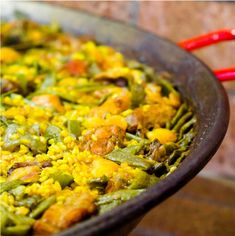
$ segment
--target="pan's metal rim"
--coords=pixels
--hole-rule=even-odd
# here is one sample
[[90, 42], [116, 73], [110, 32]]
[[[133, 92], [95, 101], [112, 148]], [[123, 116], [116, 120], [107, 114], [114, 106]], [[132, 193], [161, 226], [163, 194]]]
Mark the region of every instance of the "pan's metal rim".
[[[229, 120], [229, 105], [227, 95], [222, 85], [218, 81], [208, 66], [195, 56], [179, 47], [173, 42], [168, 39], [159, 36], [137, 27], [137, 26], [122, 22], [118, 20], [113, 20], [86, 12], [66, 8], [62, 6], [56, 6], [56, 8], [60, 8], [67, 11], [80, 12], [84, 14], [118, 24], [125, 25], [126, 27], [134, 29], [147, 35], [153, 37], [166, 41], [174, 47], [178, 48], [197, 60], [211, 75], [211, 80], [218, 94], [218, 108], [213, 127], [207, 137], [206, 148], [196, 148], [197, 153], [195, 158], [195, 153], [190, 153], [187, 159], [191, 161], [184, 161], [177, 170], [156, 185], [148, 189], [144, 193], [114, 209], [100, 216], [96, 216], [88, 220], [73, 226], [66, 230], [58, 234], [58, 236], [71, 236], [78, 232], [80, 236], [91, 235], [100, 235], [104, 232], [107, 232], [115, 227], [115, 228], [132, 219], [134, 214], [136, 218], [150, 210], [154, 206], [158, 204], [174, 193], [178, 190], [197, 174], [210, 159], [216, 151], [223, 139], [226, 132]], [[35, 3], [38, 4], [51, 5], [47, 3]]]

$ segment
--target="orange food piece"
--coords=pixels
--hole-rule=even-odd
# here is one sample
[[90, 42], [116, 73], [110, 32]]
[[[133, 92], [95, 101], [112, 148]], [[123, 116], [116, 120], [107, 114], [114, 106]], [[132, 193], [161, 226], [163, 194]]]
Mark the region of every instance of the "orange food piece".
[[64, 110], [64, 109], [58, 96], [49, 94], [44, 94], [46, 95], [42, 95], [34, 96], [32, 99], [32, 101], [36, 104], [40, 106], [46, 107], [53, 108], [59, 112], [63, 112]]
[[91, 110], [90, 116], [106, 117], [104, 116], [108, 113], [109, 113], [114, 115], [119, 114], [123, 111], [124, 111], [130, 107], [131, 103], [130, 97], [130, 93], [126, 91], [123, 91], [123, 92], [118, 95], [120, 96], [116, 96], [109, 98], [100, 106]]
[[121, 144], [124, 139], [125, 135], [125, 131], [118, 126], [112, 125], [110, 126], [105, 126], [90, 130], [85, 134], [79, 144], [79, 147], [81, 151], [87, 150], [94, 154], [101, 155], [105, 155], [112, 151], [117, 144], [117, 146], [121, 145]]
[[26, 182], [36, 182], [39, 178], [40, 171], [40, 167], [36, 166], [25, 166], [27, 167], [23, 167], [15, 169], [8, 178], [9, 181], [13, 180], [17, 180], [18, 179], [22, 180]]
[[85, 73], [87, 67], [85, 62], [81, 60], [71, 60], [73, 61], [69, 61], [65, 66], [65, 69], [71, 74], [69, 75], [76, 76], [81, 75]]
[[35, 222], [33, 227], [34, 229], [35, 235], [40, 236], [48, 236], [56, 233], [67, 228], [73, 224], [80, 221], [85, 217], [95, 212], [96, 208], [94, 202], [94, 197], [90, 194], [86, 192], [81, 193], [74, 193], [67, 198], [63, 204], [59, 203], [54, 204], [48, 208], [40, 219]]

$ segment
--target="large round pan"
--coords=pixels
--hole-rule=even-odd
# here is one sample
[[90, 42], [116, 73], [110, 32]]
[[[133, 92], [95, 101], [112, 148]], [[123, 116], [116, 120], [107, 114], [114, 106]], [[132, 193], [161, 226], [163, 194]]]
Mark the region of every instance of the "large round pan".
[[153, 207], [160, 203], [178, 190], [197, 174], [201, 170], [214, 154], [220, 145], [226, 132], [229, 119], [229, 111], [228, 100], [224, 89], [211, 70], [198, 59], [185, 50], [173, 43], [167, 40], [157, 36], [127, 25], [101, 18], [82, 12], [75, 11], [40, 3], [19, 2], [9, 3], [6, 2], [2, 4], [2, 17], [7, 18], [12, 18], [15, 10], [21, 11], [27, 14], [31, 19], [44, 23], [56, 21], [61, 25], [64, 30], [74, 34], [87, 34], [92, 36], [99, 42], [111, 45], [121, 51], [128, 57], [137, 59], [153, 67], [158, 71], [169, 71], [173, 76], [173, 82], [178, 88], [185, 98], [190, 101], [194, 108], [197, 118], [197, 134], [190, 149], [190, 153], [177, 170], [162, 181], [137, 197], [114, 209], [101, 216], [94, 217], [84, 222], [77, 224], [70, 228], [59, 234], [60, 236], [85, 235], [126, 235], [139, 219]]

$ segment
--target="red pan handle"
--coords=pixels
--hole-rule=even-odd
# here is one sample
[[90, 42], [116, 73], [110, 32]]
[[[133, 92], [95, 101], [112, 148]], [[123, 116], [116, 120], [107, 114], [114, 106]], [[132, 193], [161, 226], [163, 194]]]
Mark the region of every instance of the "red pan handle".
[[[178, 43], [178, 45], [188, 51], [190, 51], [207, 46], [218, 43], [224, 41], [231, 40], [235, 40], [235, 28], [233, 29], [224, 29], [216, 31], [206, 34], [196, 37], [183, 41]], [[233, 67], [224, 69], [216, 70], [214, 72], [217, 78], [221, 81], [228, 81], [235, 80], [235, 66]]]

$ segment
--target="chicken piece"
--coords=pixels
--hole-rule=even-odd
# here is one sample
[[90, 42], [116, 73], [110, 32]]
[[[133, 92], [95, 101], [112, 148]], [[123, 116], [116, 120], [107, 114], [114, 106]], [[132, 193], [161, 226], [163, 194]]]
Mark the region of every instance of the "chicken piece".
[[27, 166], [18, 168], [12, 171], [9, 177], [8, 178], [9, 181], [15, 180], [19, 179], [24, 181], [25, 182], [35, 182], [39, 179], [40, 169], [40, 168], [41, 167], [33, 165], [35, 166]]
[[163, 126], [167, 123], [166, 122], [171, 120], [175, 113], [176, 112], [174, 108], [168, 105], [164, 104], [156, 104], [152, 105], [146, 105], [140, 108], [136, 108], [133, 112], [133, 113], [128, 116], [127, 116], [126, 120], [128, 124], [127, 129], [130, 132], [135, 132], [137, 129], [144, 133], [150, 128], [158, 128]]
[[16, 162], [10, 167], [8, 171], [8, 175], [9, 175], [14, 171], [19, 168], [23, 168], [29, 166], [37, 166], [41, 168], [51, 167], [52, 166], [51, 161], [44, 161], [40, 162], [34, 161], [27, 161], [23, 162]]
[[109, 113], [115, 115], [116, 115], [129, 108], [131, 104], [130, 94], [131, 93], [126, 90], [123, 90], [119, 95], [115, 94], [111, 97], [109, 98], [100, 106], [91, 110], [90, 116], [95, 116], [104, 118], [108, 112]]
[[114, 125], [110, 125], [112, 126], [105, 126], [99, 127], [95, 129], [90, 130], [84, 135], [79, 143], [79, 147], [81, 151], [87, 150], [94, 154], [101, 155], [105, 155], [109, 153], [113, 150], [116, 145], [121, 146], [122, 143], [125, 137], [125, 131], [118, 126]]
[[94, 197], [90, 194], [86, 192], [81, 193], [74, 193], [67, 198], [63, 204], [59, 203], [54, 204], [47, 209], [41, 218], [35, 222], [33, 227], [34, 229], [34, 235], [39, 236], [48, 236], [54, 234], [67, 228], [73, 224], [80, 221], [85, 217], [90, 215], [95, 212], [96, 208], [94, 202]]
[[32, 99], [32, 101], [36, 104], [40, 106], [46, 107], [53, 108], [57, 111], [59, 112], [63, 112], [64, 110], [64, 108], [58, 96], [49, 94], [46, 94], [42, 95], [34, 96]]

